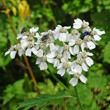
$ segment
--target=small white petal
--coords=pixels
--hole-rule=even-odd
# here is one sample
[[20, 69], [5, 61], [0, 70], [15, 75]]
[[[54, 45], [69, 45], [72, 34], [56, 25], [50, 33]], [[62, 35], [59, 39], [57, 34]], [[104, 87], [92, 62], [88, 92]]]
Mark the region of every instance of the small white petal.
[[25, 52], [26, 57], [27, 56], [31, 56], [32, 49], [30, 48], [28, 48]]
[[83, 23], [81, 19], [78, 18], [73, 21], [76, 23], [73, 23], [73, 28], [78, 29], [82, 27], [82, 23]]
[[30, 33], [34, 32], [34, 33], [38, 31], [39, 27], [38, 27], [34, 29], [34, 27], [32, 28], [30, 28]]
[[15, 58], [16, 52], [17, 51], [12, 51], [10, 52], [10, 56], [13, 60]]
[[70, 52], [68, 51], [64, 51], [63, 55], [64, 53], [64, 58], [69, 59], [71, 58]]
[[88, 44], [87, 45], [90, 50], [94, 49], [96, 47], [95, 44], [91, 41], [90, 41], [86, 43]]
[[86, 46], [84, 42], [81, 44], [81, 50], [84, 51], [84, 49]]
[[47, 54], [46, 56], [49, 58], [53, 58], [53, 57], [57, 56], [57, 52], [56, 51], [52, 51], [52, 52]]
[[61, 58], [61, 62], [63, 63], [67, 61], [67, 58], [66, 60], [63, 56], [63, 58]]
[[67, 37], [66, 34], [67, 33], [60, 33], [59, 36], [59, 40], [63, 42], [66, 42], [67, 39], [65, 38]]
[[88, 56], [93, 56], [93, 53], [87, 52], [86, 52]]
[[70, 26], [64, 26], [64, 28], [69, 29], [72, 27]]
[[73, 46], [75, 44], [75, 40], [74, 39], [70, 39], [69, 44], [69, 46]]
[[18, 55], [21, 56], [24, 54], [24, 50], [23, 49], [19, 49], [21, 50], [18, 50]]
[[93, 36], [95, 41], [100, 41], [101, 39], [102, 38], [98, 35], [95, 35]]
[[40, 64], [41, 62], [41, 58], [37, 58], [36, 64]]
[[76, 78], [72, 78], [69, 82], [71, 84], [73, 85], [71, 86], [76, 86], [78, 82], [78, 79]]
[[55, 45], [53, 44], [55, 43], [50, 43], [50, 51], [55, 51], [56, 49]]
[[71, 69], [75, 68], [76, 64], [76, 62], [74, 60], [71, 65]]
[[57, 39], [59, 38], [60, 33], [54, 33], [54, 38]]
[[75, 45], [73, 50], [74, 52], [74, 54], [78, 54], [79, 52], [79, 46], [77, 45]]
[[69, 73], [70, 75], [76, 73], [73, 71], [69, 71]]
[[23, 35], [22, 34], [18, 34], [17, 37], [17, 39], [20, 39]]
[[37, 55], [38, 57], [42, 57], [43, 55], [43, 50], [41, 49], [40, 48], [38, 52], [37, 50]]
[[72, 55], [74, 55], [73, 48], [71, 47], [70, 46], [69, 50]]
[[24, 50], [28, 45], [28, 41], [24, 40], [21, 40], [21, 46]]
[[76, 64], [75, 70], [76, 68], [77, 72], [81, 74], [82, 70], [81, 66], [77, 65]]
[[47, 60], [49, 63], [53, 63], [54, 61], [54, 59], [52, 58], [47, 58]]
[[88, 71], [88, 66], [84, 63], [82, 63], [82, 68], [84, 71]]
[[9, 49], [6, 53], [5, 51], [5, 56], [9, 54], [10, 52], [10, 51]]
[[88, 66], [94, 65], [93, 64], [93, 60], [89, 57], [88, 57], [85, 59]]
[[58, 69], [62, 68], [63, 64], [64, 63], [60, 63], [57, 68]]
[[81, 74], [80, 79], [83, 83], [86, 83], [87, 79], [84, 75], [82, 75]]
[[33, 54], [37, 55], [37, 51], [35, 47], [33, 47], [32, 50]]
[[46, 62], [41, 62], [39, 66], [40, 68], [40, 70], [44, 70], [48, 68], [48, 66]]
[[54, 59], [54, 67], [57, 67], [59, 64], [59, 60], [58, 59]]
[[65, 69], [64, 68], [60, 68], [57, 73], [58, 74], [62, 76], [65, 74]]
[[40, 36], [37, 32], [36, 35], [34, 37], [39, 39], [40, 37]]

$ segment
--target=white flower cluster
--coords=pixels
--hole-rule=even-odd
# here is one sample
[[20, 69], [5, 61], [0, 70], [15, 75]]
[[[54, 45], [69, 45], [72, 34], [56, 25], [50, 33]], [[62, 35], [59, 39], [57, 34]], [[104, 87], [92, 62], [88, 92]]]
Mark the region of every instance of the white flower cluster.
[[[69, 83], [71, 83], [73, 87], [74, 86], [78, 83], [78, 79], [79, 79], [84, 83], [86, 83], [87, 79], [82, 73], [82, 70], [87, 72], [90, 66], [93, 65], [93, 61], [90, 57], [94, 55], [89, 51], [95, 48], [97, 44], [96, 41], [102, 40], [101, 39], [100, 35], [105, 34], [105, 31], [100, 31], [100, 30], [95, 28], [91, 29], [89, 26], [89, 23], [84, 20], [83, 21], [78, 18], [76, 19], [75, 19], [73, 24], [73, 28], [70, 27], [72, 26], [66, 26], [62, 27], [61, 25], [57, 25], [57, 27], [53, 30], [48, 30], [48, 32], [43, 32], [40, 34], [37, 32], [39, 28], [34, 28], [34, 27], [30, 29], [30, 32], [27, 32], [25, 28], [22, 29], [19, 35], [18, 33], [17, 39], [20, 39], [20, 43], [11, 47], [5, 54], [6, 55], [10, 53], [10, 57], [13, 59], [14, 59], [17, 52], [19, 56], [25, 55], [31, 57], [31, 56], [33, 53], [36, 57], [36, 64], [39, 66], [40, 70], [44, 70], [48, 68], [48, 63], [52, 63], [54, 67], [55, 67], [58, 69], [57, 74], [61, 75], [62, 77], [66, 71], [68, 75], [72, 75], [74, 76], [70, 81]], [[71, 30], [71, 33], [68, 32], [68, 30]], [[63, 46], [61, 45], [60, 44], [60, 43], [64, 45]]]

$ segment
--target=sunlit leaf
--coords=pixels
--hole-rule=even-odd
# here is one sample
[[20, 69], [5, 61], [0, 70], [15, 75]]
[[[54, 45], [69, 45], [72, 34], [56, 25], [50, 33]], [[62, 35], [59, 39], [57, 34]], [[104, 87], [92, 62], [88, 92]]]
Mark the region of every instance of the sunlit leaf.
[[12, 7], [12, 11], [14, 15], [15, 16], [16, 16], [17, 12], [16, 8], [14, 6]]

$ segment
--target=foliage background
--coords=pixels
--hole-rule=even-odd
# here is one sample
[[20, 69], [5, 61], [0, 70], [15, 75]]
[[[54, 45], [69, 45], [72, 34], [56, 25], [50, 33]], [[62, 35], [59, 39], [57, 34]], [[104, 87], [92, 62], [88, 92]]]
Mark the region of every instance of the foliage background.
[[[94, 65], [89, 69], [88, 73], [84, 73], [86, 77], [87, 75], [88, 81], [86, 85], [80, 83], [77, 85], [79, 97], [85, 108], [89, 108], [91, 110], [109, 110], [110, 108], [110, 51], [110, 21], [109, 23], [110, 15], [110, 0], [5, 0], [9, 11], [10, 11], [11, 18], [14, 28], [18, 34], [23, 27], [35, 27], [39, 26], [39, 32], [46, 31], [49, 29], [54, 29], [58, 23], [64, 26], [71, 26], [75, 18], [83, 19], [89, 22], [91, 27], [95, 27], [101, 30], [105, 30], [106, 34], [102, 36], [102, 40], [98, 42], [99, 46], [94, 50], [93, 49], [94, 56], [92, 57], [94, 61]], [[16, 44], [17, 42], [8, 20], [6, 13], [5, 8], [1, 0], [0, 2], [0, 110], [13, 110], [17, 107], [19, 102], [24, 101], [29, 98], [35, 98], [38, 94], [35, 89], [32, 79], [31, 79], [24, 61], [23, 57], [15, 56], [17, 57], [12, 61], [9, 55], [4, 58], [4, 53], [8, 50], [10, 46]], [[50, 75], [50, 74], [40, 70], [35, 64], [36, 58], [28, 58], [33, 71], [35, 76], [38, 83], [38, 87], [40, 91], [40, 94], [54, 94], [63, 89]], [[53, 101], [47, 104], [40, 108], [40, 110], [64, 110], [64, 108], [67, 110], [79, 110], [76, 100], [73, 98], [66, 98], [61, 100]], [[73, 87], [68, 83], [71, 78], [66, 76], [62, 77], [56, 74], [56, 76], [68, 87], [73, 91]], [[56, 73], [56, 70], [49, 64], [50, 72]], [[94, 88], [95, 92], [100, 91], [95, 97], [92, 89]], [[34, 110], [34, 107], [30, 109], [30, 110]]]

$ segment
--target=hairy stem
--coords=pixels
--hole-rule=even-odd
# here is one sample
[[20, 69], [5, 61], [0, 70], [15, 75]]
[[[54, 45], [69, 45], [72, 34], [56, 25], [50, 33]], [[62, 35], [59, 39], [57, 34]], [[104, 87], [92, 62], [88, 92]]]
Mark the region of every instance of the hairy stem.
[[77, 101], [79, 105], [81, 110], [84, 110], [79, 98], [77, 91], [76, 85], [74, 88], [75, 89], [75, 93], [77, 98]]
[[[28, 60], [26, 56], [24, 56], [25, 61], [29, 71], [31, 77], [33, 81], [36, 88], [37, 88], [37, 82], [35, 78], [32, 70]], [[11, 18], [9, 12], [6, 12], [6, 14], [8, 18], [10, 24], [13, 32], [16, 37], [17, 37], [17, 35], [12, 23]], [[8, 9], [7, 6], [6, 2], [4, 1], [6, 0], [2, 0], [2, 1], [4, 5], [6, 10]], [[21, 42], [19, 40], [16, 41]]]

